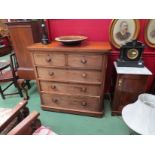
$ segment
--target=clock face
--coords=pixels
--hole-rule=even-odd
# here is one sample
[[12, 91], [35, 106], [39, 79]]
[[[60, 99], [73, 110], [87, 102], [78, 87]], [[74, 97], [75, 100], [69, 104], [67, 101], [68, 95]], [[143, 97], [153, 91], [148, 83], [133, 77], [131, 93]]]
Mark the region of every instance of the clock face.
[[133, 60], [137, 58], [139, 53], [137, 49], [131, 49], [127, 51], [127, 55], [128, 59], [129, 59]]

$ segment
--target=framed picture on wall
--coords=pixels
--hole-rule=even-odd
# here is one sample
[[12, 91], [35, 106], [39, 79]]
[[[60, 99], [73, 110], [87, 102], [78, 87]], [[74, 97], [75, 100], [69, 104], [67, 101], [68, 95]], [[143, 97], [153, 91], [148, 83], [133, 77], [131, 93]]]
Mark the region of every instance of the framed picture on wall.
[[147, 45], [153, 48], [155, 48], [155, 19], [152, 19], [148, 20], [148, 21], [146, 25], [145, 34], [145, 41]]
[[128, 41], [135, 39], [137, 39], [139, 33], [140, 27], [140, 25], [139, 20], [135, 19], [114, 19], [116, 20], [112, 20], [110, 27], [109, 34], [111, 35], [109, 36], [110, 40], [114, 47], [119, 48], [120, 48], [120, 46], [124, 44]]

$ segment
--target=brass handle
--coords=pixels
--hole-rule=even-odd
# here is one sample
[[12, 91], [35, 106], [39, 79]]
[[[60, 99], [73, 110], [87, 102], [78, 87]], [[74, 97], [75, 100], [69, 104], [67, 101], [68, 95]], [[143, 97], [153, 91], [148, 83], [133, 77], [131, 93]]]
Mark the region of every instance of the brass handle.
[[49, 75], [52, 76], [54, 75], [54, 72], [50, 71], [49, 70]]
[[51, 62], [52, 59], [49, 57], [47, 57], [46, 60], [46, 62]]
[[52, 90], [53, 89], [56, 89], [56, 86], [55, 85], [51, 85]]
[[88, 90], [86, 89], [88, 88], [85, 87], [81, 88], [82, 93], [83, 92], [86, 92]]
[[80, 104], [83, 106], [87, 106], [87, 102], [84, 101]]
[[86, 72], [85, 74], [84, 72], [82, 75], [83, 78], [86, 78], [87, 76]]
[[82, 59], [81, 62], [81, 63], [86, 64], [87, 62], [87, 60], [86, 59]]
[[121, 78], [118, 82], [118, 83], [119, 88], [122, 84], [122, 80]]
[[55, 103], [58, 103], [58, 99], [54, 98], [51, 100]]

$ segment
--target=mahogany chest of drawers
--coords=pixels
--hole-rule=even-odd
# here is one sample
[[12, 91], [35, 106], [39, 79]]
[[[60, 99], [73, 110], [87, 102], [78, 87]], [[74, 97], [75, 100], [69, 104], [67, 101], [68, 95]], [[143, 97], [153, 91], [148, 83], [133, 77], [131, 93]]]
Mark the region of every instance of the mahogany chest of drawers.
[[103, 106], [104, 86], [107, 63], [108, 53], [110, 53], [111, 48], [109, 43], [101, 42], [90, 42], [84, 43], [80, 46], [68, 47], [61, 45], [57, 42], [53, 42], [48, 45], [43, 45], [40, 43], [34, 44], [28, 47], [31, 53], [34, 68], [41, 99], [41, 105], [42, 109], [47, 110], [59, 112], [65, 112], [70, 113], [87, 115], [94, 116], [102, 116], [104, 111]]

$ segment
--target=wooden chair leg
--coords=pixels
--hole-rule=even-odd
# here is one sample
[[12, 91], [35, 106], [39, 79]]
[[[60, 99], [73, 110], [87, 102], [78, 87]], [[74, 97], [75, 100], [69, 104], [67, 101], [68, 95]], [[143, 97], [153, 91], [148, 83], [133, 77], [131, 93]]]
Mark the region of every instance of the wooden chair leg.
[[25, 95], [24, 99], [28, 100], [29, 98], [27, 89], [25, 87], [26, 84], [24, 79], [18, 79], [17, 82], [21, 90], [22, 89], [24, 92], [25, 94], [24, 97]]
[[20, 96], [21, 97], [23, 97], [22, 89], [21, 88], [19, 84], [18, 85], [18, 81], [16, 82], [14, 82], [14, 84], [17, 89]]
[[30, 81], [31, 80], [26, 80], [26, 84], [28, 87], [29, 90], [31, 88]]
[[0, 85], [0, 92], [2, 99], [5, 99], [5, 96], [1, 87]]
[[20, 97], [23, 97], [23, 94], [21, 88], [17, 87]]

